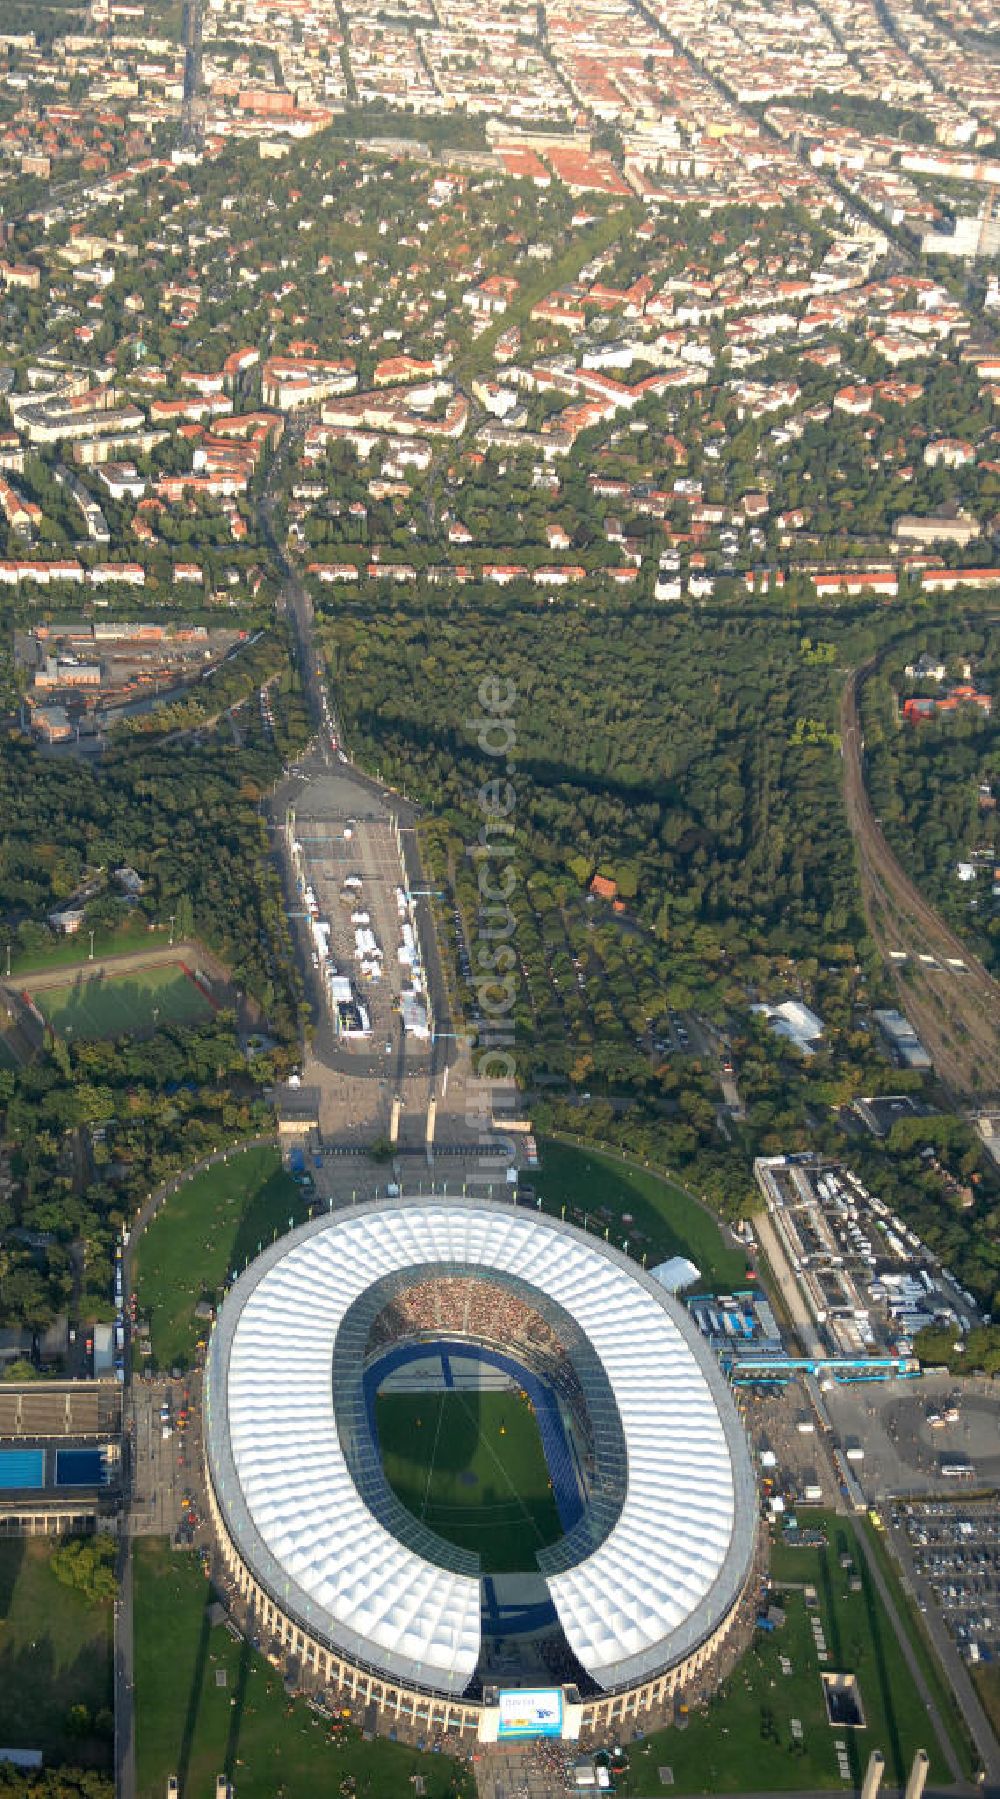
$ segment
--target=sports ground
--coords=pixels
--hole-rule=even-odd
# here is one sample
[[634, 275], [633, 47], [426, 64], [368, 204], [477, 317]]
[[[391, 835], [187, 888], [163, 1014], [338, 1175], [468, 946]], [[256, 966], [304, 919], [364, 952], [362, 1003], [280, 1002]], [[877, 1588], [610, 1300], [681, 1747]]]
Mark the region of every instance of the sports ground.
[[477, 1390], [380, 1394], [376, 1401], [376, 1421], [383, 1467], [390, 1485], [407, 1508], [445, 1540], [480, 1555], [484, 1574], [534, 1570], [536, 1552], [561, 1538], [563, 1533], [534, 1410], [514, 1388], [505, 1391]]
[[212, 1016], [212, 1003], [186, 965], [179, 961], [129, 969], [128, 973], [114, 974], [99, 972], [88, 975], [84, 966], [71, 981], [37, 988], [30, 995], [49, 1028], [59, 1035], [79, 1038], [114, 1039], [127, 1035], [144, 1035], [163, 1025], [195, 1025]]

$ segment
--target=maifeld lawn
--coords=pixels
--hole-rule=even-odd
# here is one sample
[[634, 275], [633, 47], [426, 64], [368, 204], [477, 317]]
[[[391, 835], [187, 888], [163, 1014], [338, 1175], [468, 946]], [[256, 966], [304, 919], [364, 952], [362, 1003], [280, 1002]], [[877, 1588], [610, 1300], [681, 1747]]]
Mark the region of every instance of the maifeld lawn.
[[684, 1255], [700, 1269], [700, 1289], [726, 1293], [746, 1285], [746, 1259], [741, 1249], [726, 1237], [713, 1216], [681, 1188], [652, 1171], [632, 1165], [617, 1154], [546, 1138], [540, 1142], [541, 1167], [532, 1178], [544, 1211], [560, 1216], [564, 1205], [566, 1220], [587, 1229], [620, 1247], [627, 1238], [629, 1253], [638, 1260], [645, 1252], [649, 1266], [675, 1255]]
[[153, 1358], [158, 1369], [191, 1365], [205, 1325], [195, 1318], [195, 1307], [205, 1298], [215, 1302], [232, 1272], [241, 1270], [275, 1236], [304, 1221], [309, 1211], [299, 1187], [282, 1168], [278, 1151], [268, 1145], [232, 1151], [228, 1160], [194, 1176], [170, 1194], [139, 1240], [135, 1283], [140, 1316], [150, 1316]]
[[216, 1775], [225, 1771], [243, 1799], [316, 1799], [348, 1790], [342, 1783], [354, 1776], [358, 1799], [414, 1799], [413, 1773], [423, 1776], [428, 1799], [472, 1799], [475, 1791], [472, 1769], [442, 1754], [422, 1753], [383, 1738], [365, 1744], [353, 1726], [341, 1740], [301, 1701], [289, 1702], [279, 1673], [223, 1626], [210, 1627], [206, 1609], [214, 1595], [194, 1556], [171, 1550], [165, 1539], [137, 1539], [134, 1554], [135, 1696], [138, 1799], [162, 1799], [169, 1775], [178, 1775], [182, 1794], [214, 1795]]
[[517, 1391], [483, 1391], [383, 1393], [376, 1399], [376, 1419], [382, 1463], [390, 1485], [408, 1509], [446, 1540], [480, 1555], [484, 1574], [534, 1570], [536, 1551], [561, 1539], [562, 1532], [537, 1423], [531, 1406]]
[[59, 1582], [51, 1570], [51, 1557], [60, 1539], [0, 1539], [0, 1742], [9, 1747], [42, 1748], [48, 1761], [62, 1761], [110, 1770], [112, 1757], [111, 1738], [88, 1729], [81, 1736], [74, 1733], [69, 1717], [71, 1707], [84, 1706], [92, 1721], [113, 1706], [112, 1633], [112, 1602], [92, 1602], [84, 1594]]

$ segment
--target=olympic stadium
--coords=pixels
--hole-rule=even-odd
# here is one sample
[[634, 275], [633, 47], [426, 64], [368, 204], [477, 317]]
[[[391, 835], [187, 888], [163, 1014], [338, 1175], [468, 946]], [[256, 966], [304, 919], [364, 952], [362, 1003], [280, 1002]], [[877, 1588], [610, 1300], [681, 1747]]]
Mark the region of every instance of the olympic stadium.
[[[726, 1382], [683, 1308], [657, 1280], [607, 1243], [534, 1211], [487, 1200], [405, 1197], [321, 1216], [282, 1239], [253, 1262], [224, 1299], [208, 1350], [203, 1408], [210, 1511], [229, 1578], [256, 1634], [311, 1681], [348, 1693], [384, 1725], [425, 1723], [487, 1739], [540, 1733], [576, 1736], [608, 1726], [625, 1735], [738, 1654], [752, 1613], [758, 1508], [747, 1443]], [[455, 1420], [472, 1432], [478, 1463], [452, 1454]], [[381, 1441], [398, 1410], [394, 1451]]]

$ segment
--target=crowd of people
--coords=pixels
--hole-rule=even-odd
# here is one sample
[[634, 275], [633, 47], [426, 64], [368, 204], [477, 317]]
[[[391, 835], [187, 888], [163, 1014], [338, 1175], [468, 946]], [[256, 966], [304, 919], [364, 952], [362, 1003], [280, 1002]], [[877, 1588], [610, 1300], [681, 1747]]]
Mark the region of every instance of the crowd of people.
[[535, 1308], [504, 1285], [472, 1276], [444, 1276], [417, 1282], [402, 1291], [383, 1309], [372, 1325], [370, 1348], [386, 1347], [399, 1340], [432, 1333], [487, 1341], [515, 1354], [520, 1350], [558, 1362], [564, 1361], [565, 1353], [557, 1333]]

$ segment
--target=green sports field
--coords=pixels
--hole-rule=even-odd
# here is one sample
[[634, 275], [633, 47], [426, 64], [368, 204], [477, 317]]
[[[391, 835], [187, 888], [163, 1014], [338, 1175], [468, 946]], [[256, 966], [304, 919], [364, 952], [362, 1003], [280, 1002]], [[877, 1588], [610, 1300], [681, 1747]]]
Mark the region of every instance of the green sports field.
[[84, 966], [71, 982], [39, 989], [31, 995], [50, 1028], [61, 1036], [113, 1039], [126, 1035], [143, 1035], [165, 1024], [195, 1025], [210, 1017], [212, 1009], [209, 1000], [179, 962], [132, 969], [127, 973], [111, 975], [100, 973], [88, 975]]
[[407, 1508], [445, 1540], [481, 1555], [484, 1574], [534, 1570], [536, 1551], [562, 1538], [562, 1531], [534, 1412], [526, 1400], [513, 1390], [477, 1392], [382, 1393], [376, 1400], [376, 1421], [383, 1466], [389, 1483]]

